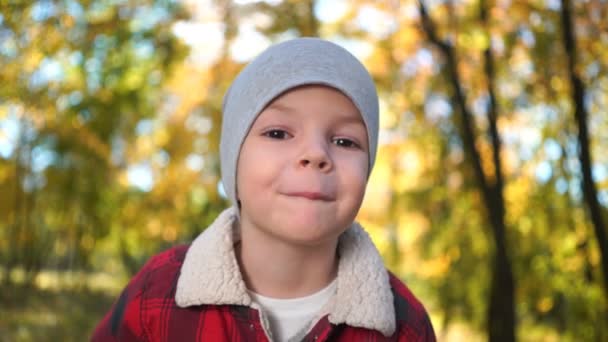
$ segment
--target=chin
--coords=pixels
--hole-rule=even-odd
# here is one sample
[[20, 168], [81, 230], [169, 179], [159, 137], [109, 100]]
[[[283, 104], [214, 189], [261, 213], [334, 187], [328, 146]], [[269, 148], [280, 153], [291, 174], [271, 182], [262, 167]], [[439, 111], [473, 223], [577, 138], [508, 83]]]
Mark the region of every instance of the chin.
[[286, 232], [287, 238], [292, 241], [307, 245], [312, 245], [319, 244], [338, 237], [344, 230], [344, 228], [333, 223], [334, 222], [321, 221], [308, 217], [310, 218], [300, 218], [291, 220]]
[[335, 234], [319, 234], [321, 235], [313, 234], [299, 234], [297, 235], [292, 235], [285, 237], [285, 241], [294, 246], [311, 247], [315, 247], [323, 245], [330, 241], [334, 241], [338, 236]]

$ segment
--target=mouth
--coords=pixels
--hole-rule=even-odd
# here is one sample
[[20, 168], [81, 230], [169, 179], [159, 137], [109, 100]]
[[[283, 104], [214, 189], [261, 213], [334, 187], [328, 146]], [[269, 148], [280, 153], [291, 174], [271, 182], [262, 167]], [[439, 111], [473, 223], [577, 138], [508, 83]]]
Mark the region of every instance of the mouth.
[[310, 200], [319, 201], [324, 201], [328, 202], [334, 200], [334, 197], [327, 194], [322, 193], [318, 192], [290, 192], [285, 194], [288, 196], [293, 197], [298, 197], [305, 198]]

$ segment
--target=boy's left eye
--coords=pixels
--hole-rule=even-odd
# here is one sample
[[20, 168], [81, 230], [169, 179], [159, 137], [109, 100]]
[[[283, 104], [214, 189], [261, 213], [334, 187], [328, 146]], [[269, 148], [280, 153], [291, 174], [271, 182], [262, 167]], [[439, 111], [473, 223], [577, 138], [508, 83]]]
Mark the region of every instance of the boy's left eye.
[[358, 144], [352, 140], [345, 138], [337, 138], [333, 140], [334, 144], [335, 144], [342, 147], [353, 148], [358, 147]]
[[280, 139], [280, 140], [289, 138], [290, 136], [290, 134], [284, 130], [280, 129], [271, 129], [263, 133], [263, 135], [273, 139]]

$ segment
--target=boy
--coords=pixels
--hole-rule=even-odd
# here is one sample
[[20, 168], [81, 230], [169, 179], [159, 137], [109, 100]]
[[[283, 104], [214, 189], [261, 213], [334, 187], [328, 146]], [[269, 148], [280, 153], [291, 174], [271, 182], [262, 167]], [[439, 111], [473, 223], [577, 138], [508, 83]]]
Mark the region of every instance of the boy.
[[327, 341], [435, 341], [434, 333], [426, 311], [404, 284], [386, 270], [375, 247], [366, 233], [355, 221], [375, 158], [378, 130], [378, 99], [372, 79], [361, 63], [343, 48], [321, 39], [299, 38], [272, 46], [242, 70], [225, 96], [220, 151], [223, 186], [234, 206], [224, 212], [188, 246], [175, 247], [152, 258], [132, 280], [93, 334], [94, 341]]

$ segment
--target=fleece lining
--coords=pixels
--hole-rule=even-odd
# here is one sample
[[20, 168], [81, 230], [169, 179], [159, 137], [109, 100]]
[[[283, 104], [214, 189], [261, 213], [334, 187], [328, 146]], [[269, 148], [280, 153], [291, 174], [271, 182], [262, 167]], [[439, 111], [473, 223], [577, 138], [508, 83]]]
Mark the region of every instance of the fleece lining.
[[[356, 221], [340, 236], [338, 246], [339, 261], [336, 293], [327, 310], [329, 321], [334, 324], [342, 324], [376, 330], [387, 336], [392, 335], [396, 329], [395, 312], [388, 273], [376, 248], [369, 236]], [[257, 308], [248, 293], [235, 256], [234, 245], [239, 238], [239, 230], [233, 228], [237, 217], [237, 210], [232, 206], [220, 214], [216, 220], [193, 241], [187, 252], [178, 281], [175, 299], [178, 306], [183, 307], [199, 305], [242, 305]]]

